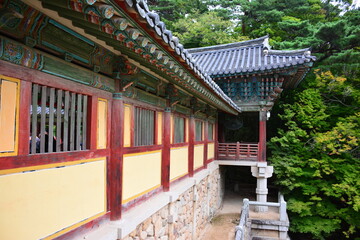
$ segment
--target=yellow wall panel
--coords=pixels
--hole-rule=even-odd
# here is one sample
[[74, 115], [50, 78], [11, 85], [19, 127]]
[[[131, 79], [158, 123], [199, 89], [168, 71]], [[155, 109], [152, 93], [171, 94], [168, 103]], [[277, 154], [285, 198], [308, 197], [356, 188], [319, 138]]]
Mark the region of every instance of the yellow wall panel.
[[161, 150], [157, 151], [133, 154], [128, 154], [124, 155], [123, 162], [123, 203], [130, 201], [141, 195], [154, 189], [160, 186], [161, 182]]
[[214, 158], [215, 148], [215, 144], [213, 143], [208, 143], [208, 151], [207, 155], [208, 159], [210, 159]]
[[99, 99], [98, 102], [98, 115], [97, 134], [97, 149], [105, 149], [107, 144], [107, 100], [103, 99]]
[[170, 180], [173, 180], [179, 177], [183, 176], [188, 173], [188, 146], [184, 147], [176, 148], [171, 148], [170, 157]]
[[203, 144], [199, 144], [199, 145], [194, 146], [194, 170], [202, 166], [203, 166], [204, 154], [204, 146]]
[[158, 134], [157, 132], [158, 136], [157, 134], [158, 137], [157, 140], [157, 144], [160, 145], [162, 144], [162, 137], [163, 125], [162, 127], [163, 123], [163, 113], [161, 112], [156, 113], [159, 114], [156, 116], [158, 116], [157, 120], [157, 124], [158, 130], [157, 128]]
[[19, 92], [20, 88], [19, 80], [4, 77], [0, 75], [1, 80], [0, 83], [0, 146], [0, 156], [9, 155], [15, 155], [17, 154], [18, 122], [19, 106]]
[[63, 229], [99, 214], [106, 212], [106, 160], [90, 160], [92, 161], [81, 164], [67, 166], [60, 168], [54, 168], [38, 170], [31, 172], [9, 174], [0, 176], [0, 239], [18, 240], [31, 239], [41, 239]]
[[127, 147], [131, 146], [131, 105], [124, 105], [124, 147]]

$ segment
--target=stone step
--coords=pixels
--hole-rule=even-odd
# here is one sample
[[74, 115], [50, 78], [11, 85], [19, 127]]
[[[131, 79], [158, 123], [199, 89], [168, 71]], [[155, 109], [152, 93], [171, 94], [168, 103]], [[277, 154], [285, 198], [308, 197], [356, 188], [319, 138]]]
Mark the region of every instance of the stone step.
[[267, 237], [261, 236], [254, 236], [250, 239], [255, 240], [280, 240], [280, 238]]
[[[282, 239], [278, 237], [274, 237], [258, 236], [253, 236], [252, 235], [251, 240], [282, 240]], [[287, 238], [284, 240], [290, 240], [290, 239], [287, 235]]]

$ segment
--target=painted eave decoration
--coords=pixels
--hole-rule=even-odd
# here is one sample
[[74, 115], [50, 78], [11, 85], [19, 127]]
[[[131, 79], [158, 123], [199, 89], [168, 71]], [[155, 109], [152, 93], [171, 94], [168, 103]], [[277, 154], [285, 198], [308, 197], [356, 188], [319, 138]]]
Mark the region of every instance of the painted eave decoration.
[[195, 61], [202, 67], [203, 71], [210, 75], [228, 96], [245, 111], [258, 111], [261, 109], [271, 110], [275, 102], [279, 97], [283, 89], [288, 89], [295, 88], [299, 84], [311, 67], [316, 58], [312, 56], [309, 48], [297, 50], [272, 50], [269, 44], [269, 37], [265, 36], [260, 38], [247, 41], [206, 47], [189, 49]]
[[[33, 24], [27, 30], [30, 36], [25, 36], [27, 46], [36, 47], [40, 44], [37, 39], [43, 39], [41, 29], [48, 23], [62, 25], [43, 14], [39, 14], [35, 12], [47, 10], [55, 11], [60, 17], [71, 21], [72, 25], [78, 28], [83, 29], [85, 33], [98, 39], [122, 54], [118, 57], [115, 52], [100, 48], [96, 48], [97, 54], [95, 59], [87, 60], [79, 54], [64, 53], [67, 61], [80, 62], [85, 65], [92, 63], [94, 73], [102, 73], [114, 79], [124, 80], [129, 82], [138, 76], [139, 69], [130, 62], [136, 62], [152, 71], [191, 95], [216, 108], [234, 114], [240, 113], [240, 108], [227, 96], [208, 74], [204, 73], [189, 53], [171, 32], [160, 19], [158, 14], [150, 11], [145, 1], [141, 0], [83, 0], [79, 1], [67, 0], [23, 0], [22, 2], [15, 0], [2, 0], [1, 7], [6, 7], [1, 10], [8, 13], [15, 12], [7, 20], [14, 18], [27, 18], [28, 23], [22, 25], [26, 28], [26, 24]], [[84, 49], [93, 43], [80, 34], [78, 43], [84, 42], [76, 46]], [[47, 48], [59, 53], [59, 49], [55, 49], [54, 44], [46, 44], [43, 40], [41, 50]], [[17, 6], [24, 3], [32, 7], [19, 12]], [[112, 66], [113, 69], [107, 69], [103, 62], [108, 62], [107, 66]], [[62, 30], [73, 31], [64, 26]], [[126, 83], [123, 87], [127, 87]]]

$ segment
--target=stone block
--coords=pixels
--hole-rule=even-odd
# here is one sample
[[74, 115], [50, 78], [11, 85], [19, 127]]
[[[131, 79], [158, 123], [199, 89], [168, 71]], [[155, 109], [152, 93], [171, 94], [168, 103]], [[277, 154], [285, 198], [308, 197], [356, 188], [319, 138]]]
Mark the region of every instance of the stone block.
[[154, 236], [154, 225], [153, 224], [149, 224], [148, 228], [144, 231], [146, 231], [148, 236]]
[[142, 240], [147, 238], [148, 233], [146, 231], [142, 231], [140, 234], [140, 239]]

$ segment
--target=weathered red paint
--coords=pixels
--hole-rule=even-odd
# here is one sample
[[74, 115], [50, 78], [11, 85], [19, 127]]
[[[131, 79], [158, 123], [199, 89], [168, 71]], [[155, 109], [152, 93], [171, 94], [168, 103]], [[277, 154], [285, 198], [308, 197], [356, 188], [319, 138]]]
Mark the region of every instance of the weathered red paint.
[[215, 134], [214, 138], [215, 148], [215, 159], [218, 159], [218, 144], [220, 140], [218, 140], [219, 136], [219, 128], [218, 121], [215, 121], [217, 122], [213, 125], [215, 125], [215, 130], [214, 128]]
[[203, 164], [203, 165], [206, 170], [207, 166], [208, 146], [208, 122], [206, 121], [204, 121], [204, 148], [203, 157], [204, 155]]
[[193, 177], [194, 171], [193, 169], [194, 165], [194, 152], [195, 134], [195, 120], [193, 116], [190, 116], [189, 121], [189, 140], [188, 159], [188, 172], [190, 177]]
[[184, 147], [189, 145], [189, 144], [185, 142], [186, 143], [177, 143], [171, 144], [172, 149], [173, 148]]
[[162, 142], [163, 140], [162, 157], [162, 166], [161, 181], [163, 188], [164, 191], [169, 191], [170, 183], [170, 150], [171, 144], [170, 146], [171, 134], [171, 123], [170, 125], [171, 119], [171, 112], [170, 110], [166, 110], [165, 112], [164, 110], [163, 125], [163, 135]]
[[203, 166], [202, 166], [200, 167], [195, 170], [194, 170], [193, 174], [194, 174], [201, 171], [202, 170], [206, 168]]
[[127, 147], [123, 149], [123, 153], [125, 154], [138, 153], [144, 152], [153, 151], [161, 150], [163, 146], [164, 145], [150, 145], [148, 146], [143, 146], [131, 147]]
[[18, 154], [21, 155], [25, 155], [29, 154], [29, 147], [30, 125], [30, 111], [29, 111], [31, 103], [30, 98], [31, 100], [31, 83], [29, 82], [21, 81], [20, 86], [20, 98], [19, 113], [20, 111], [19, 118], [19, 126], [18, 131], [19, 129], [18, 146]]
[[259, 111], [259, 152], [258, 161], [263, 162], [267, 161], [266, 160], [266, 111]]
[[[7, 157], [1, 157], [0, 170], [36, 166], [47, 164], [62, 163], [75, 161], [95, 158], [99, 158], [104, 157], [109, 155], [110, 151], [109, 149], [100, 149], [93, 151], [88, 150], [82, 151], [65, 152], [49, 153], [35, 154], [27, 155], [23, 155]], [[28, 140], [28, 135], [27, 138]]]
[[88, 119], [89, 121], [87, 131], [87, 136], [90, 150], [96, 150], [97, 146], [97, 125], [98, 117], [97, 119], [98, 107], [98, 98], [96, 97], [91, 97], [90, 100], [88, 115]]
[[110, 187], [110, 212], [111, 210], [110, 219], [113, 220], [119, 220], [121, 217], [122, 189], [122, 170], [123, 146], [124, 138], [123, 134], [124, 130], [124, 117], [123, 119], [124, 110], [123, 101], [119, 99], [113, 99], [112, 104], [111, 134], [111, 146], [110, 169], [109, 177]]

